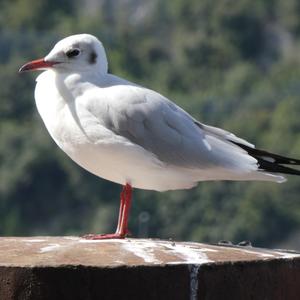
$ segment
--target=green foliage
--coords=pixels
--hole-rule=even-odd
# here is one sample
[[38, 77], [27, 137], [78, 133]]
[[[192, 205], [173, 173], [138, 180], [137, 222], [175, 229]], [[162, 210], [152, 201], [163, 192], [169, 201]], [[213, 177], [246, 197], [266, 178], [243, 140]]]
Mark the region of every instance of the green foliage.
[[[259, 147], [300, 158], [300, 124], [299, 120], [300, 104], [300, 61], [299, 57], [300, 7], [297, 0], [277, 1], [224, 0], [212, 1], [181, 0], [167, 1], [129, 1], [126, 6], [120, 1], [105, 0], [98, 10], [88, 13], [83, 1], [23, 0], [6, 1], [2, 0], [0, 7], [0, 235], [52, 234], [78, 234], [94, 231], [104, 232], [114, 230], [117, 214], [119, 187], [85, 172], [62, 153], [50, 138], [35, 110], [33, 96], [35, 74], [20, 75], [16, 74], [20, 65], [28, 60], [45, 55], [57, 40], [71, 34], [86, 32], [97, 35], [106, 46], [110, 65], [110, 71], [158, 91], [172, 99], [201, 121], [216, 126], [221, 126], [254, 143]], [[255, 245], [268, 246], [278, 242], [300, 227], [299, 178], [291, 178], [287, 183], [279, 185], [268, 183], [250, 183], [204, 182], [192, 190], [161, 193], [136, 190], [130, 226], [134, 235], [141, 234], [145, 225], [149, 236], [215, 242], [221, 239], [229, 239], [235, 241], [250, 239]], [[144, 224], [140, 213], [147, 213], [149, 220]]]

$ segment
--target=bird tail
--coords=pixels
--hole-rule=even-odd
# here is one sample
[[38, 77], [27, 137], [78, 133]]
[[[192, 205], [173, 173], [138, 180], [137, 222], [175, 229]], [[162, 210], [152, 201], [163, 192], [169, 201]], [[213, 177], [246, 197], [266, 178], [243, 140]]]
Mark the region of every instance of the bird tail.
[[268, 152], [267, 151], [254, 148], [247, 146], [247, 145], [231, 141], [235, 144], [246, 151], [249, 155], [253, 157], [257, 160], [258, 168], [260, 171], [264, 171], [274, 173], [288, 174], [295, 175], [300, 175], [300, 170], [295, 169], [287, 166], [293, 165], [292, 166], [300, 166], [300, 160], [282, 156]]

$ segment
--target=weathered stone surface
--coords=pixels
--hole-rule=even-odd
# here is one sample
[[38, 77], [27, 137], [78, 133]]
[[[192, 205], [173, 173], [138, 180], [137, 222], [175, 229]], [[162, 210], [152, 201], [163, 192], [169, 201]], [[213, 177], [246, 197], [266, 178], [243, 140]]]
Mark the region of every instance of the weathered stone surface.
[[249, 247], [230, 247], [184, 242], [176, 242], [156, 240], [129, 239], [121, 240], [91, 241], [73, 237], [12, 237], [8, 238], [0, 238], [0, 300], [48, 300], [56, 299], [60, 300], [125, 299], [248, 299], [268, 299], [272, 300], [283, 299], [299, 300], [300, 290], [300, 254], [283, 252]]

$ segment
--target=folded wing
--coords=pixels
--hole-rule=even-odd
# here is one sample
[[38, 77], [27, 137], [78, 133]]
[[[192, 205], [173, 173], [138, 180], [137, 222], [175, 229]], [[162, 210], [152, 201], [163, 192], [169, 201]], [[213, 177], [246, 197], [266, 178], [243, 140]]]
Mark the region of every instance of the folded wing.
[[212, 168], [221, 168], [231, 170], [238, 172], [248, 172], [257, 170], [257, 160], [249, 155], [244, 149], [232, 143], [231, 139], [237, 142], [244, 142], [248, 147], [252, 145], [230, 133], [217, 128], [207, 126], [200, 123], [193, 119], [190, 115], [166, 98], [155, 92], [141, 87], [123, 85], [114, 87], [114, 92], [107, 95], [114, 95], [103, 99], [102, 107], [106, 107], [105, 111], [100, 118], [104, 122], [104, 126], [116, 134], [126, 138], [133, 143], [138, 145], [155, 155], [164, 164], [185, 168], [204, 170]]

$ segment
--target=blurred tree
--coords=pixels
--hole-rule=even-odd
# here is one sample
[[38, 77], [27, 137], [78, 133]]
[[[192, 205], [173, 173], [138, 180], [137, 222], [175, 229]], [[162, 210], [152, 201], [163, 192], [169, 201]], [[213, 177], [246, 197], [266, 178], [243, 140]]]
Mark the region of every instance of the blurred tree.
[[[36, 2], [29, 0], [2, 0], [0, 7], [0, 234], [5, 235], [48, 234], [79, 234], [91, 231], [105, 232], [114, 229], [117, 214], [119, 186], [100, 179], [86, 172], [69, 160], [52, 142], [34, 108], [33, 91], [35, 74], [19, 76], [16, 71], [23, 62], [45, 55], [57, 40], [67, 35], [84, 32], [94, 34], [102, 40], [108, 52], [110, 71], [161, 92], [189, 111], [201, 121], [228, 129], [263, 148], [291, 156], [300, 156], [299, 122], [300, 70], [299, 48], [300, 8], [297, 0], [277, 1], [224, 0], [212, 1], [181, 0], [165, 1], [128, 0], [125, 5], [122, 1], [100, 1], [98, 8], [91, 11], [89, 4], [84, 1], [59, 0], [43, 0]], [[292, 178], [287, 184], [253, 183], [206, 182], [189, 191], [178, 191], [163, 193], [136, 190], [130, 227], [135, 235], [140, 231], [141, 213], [148, 217], [142, 230], [153, 237], [200, 240], [216, 242], [221, 239], [231, 239], [236, 242], [250, 238], [256, 245], [270, 246], [300, 227], [299, 178]]]

